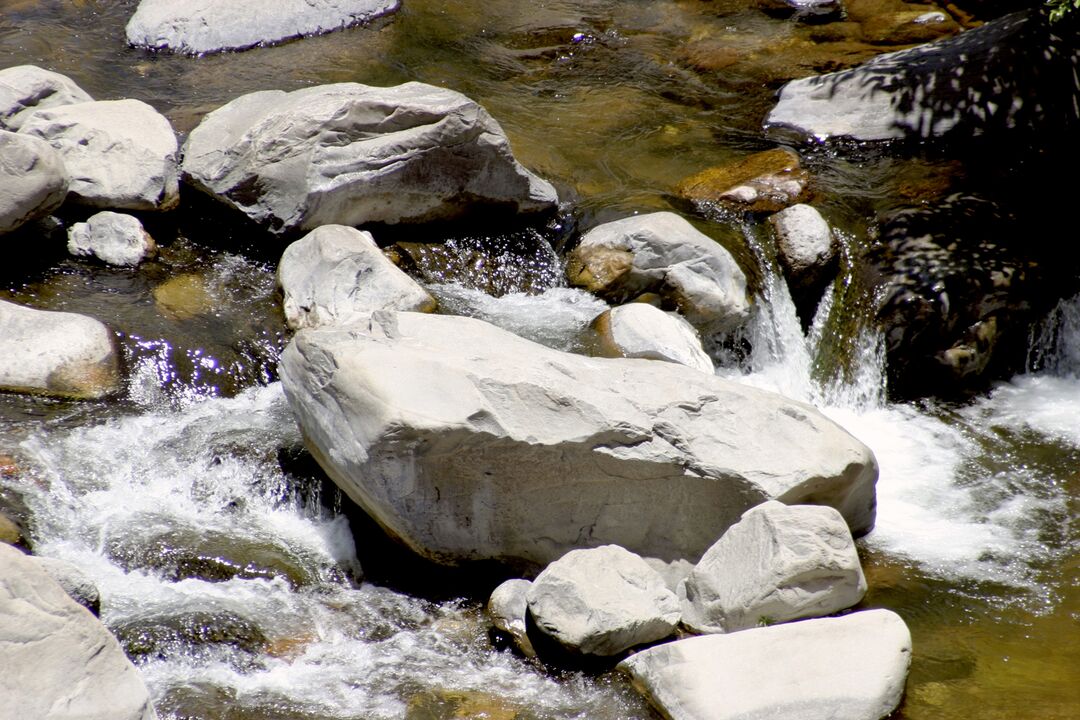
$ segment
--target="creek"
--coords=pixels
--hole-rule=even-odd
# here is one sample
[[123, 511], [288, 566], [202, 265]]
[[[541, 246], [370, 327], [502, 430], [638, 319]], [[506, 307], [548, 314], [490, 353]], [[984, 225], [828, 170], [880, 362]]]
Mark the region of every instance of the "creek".
[[[384, 568], [383, 546], [352, 524], [344, 501], [307, 457], [276, 380], [276, 358], [287, 339], [272, 278], [281, 245], [186, 200], [177, 217], [144, 218], [162, 252], [137, 269], [113, 269], [66, 257], [61, 243], [12, 248], [0, 271], [0, 297], [38, 307], [88, 313], [119, 331], [129, 380], [123, 396], [96, 404], [0, 394], [0, 455], [12, 455], [22, 472], [0, 478], [0, 492], [19, 496], [33, 514], [35, 551], [75, 562], [98, 582], [104, 620], [143, 672], [162, 719], [247, 720], [450, 717], [637, 719], [657, 717], [619, 676], [548, 672], [491, 643], [481, 605], [490, 584], [467, 585], [429, 570]], [[967, 401], [888, 402], [884, 397], [881, 340], [859, 317], [850, 267], [844, 267], [805, 336], [767, 245], [755, 230], [723, 216], [693, 220], [753, 269], [757, 304], [748, 339], [753, 351], [726, 364], [718, 372], [813, 403], [875, 450], [881, 467], [877, 528], [858, 543], [871, 589], [861, 606], [895, 609], [912, 628], [915, 652], [905, 700], [896, 717], [911, 720], [1074, 718], [1080, 705], [1080, 537], [1075, 522], [1080, 476], [1080, 297], [1063, 301], [1031, 339], [1031, 369]], [[164, 112], [182, 136], [207, 112], [245, 92], [348, 80], [381, 85], [418, 80], [459, 90], [483, 104], [504, 125], [521, 162], [556, 185], [571, 209], [545, 230], [556, 245], [601, 221], [672, 206], [671, 188], [687, 174], [770, 147], [759, 131], [776, 89], [748, 71], [702, 74], [672, 60], [688, 41], [717, 34], [776, 44], [803, 42], [806, 28], [769, 17], [736, 0], [586, 0], [582, 2], [411, 0], [389, 21], [271, 48], [200, 58], [150, 54], [125, 47], [123, 28], [135, 5], [131, 0], [6, 0], [0, 7], [0, 67], [29, 63], [67, 74], [98, 99], [139, 98]], [[872, 216], [921, 196], [974, 188], [993, 194], [1010, 167], [984, 174], [982, 164], [933, 152], [897, 157], [865, 150], [855, 157], [820, 151], [807, 160], [819, 186], [819, 206], [852, 249], [865, 242]], [[483, 318], [547, 345], [570, 350], [603, 303], [547, 278], [544, 292], [493, 297], [448, 281], [430, 286], [445, 310]]]

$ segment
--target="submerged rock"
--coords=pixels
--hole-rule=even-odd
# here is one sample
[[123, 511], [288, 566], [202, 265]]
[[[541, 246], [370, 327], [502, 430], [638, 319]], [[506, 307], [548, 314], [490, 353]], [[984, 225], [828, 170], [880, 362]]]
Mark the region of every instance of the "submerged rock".
[[888, 610], [871, 610], [834, 618], [815, 619], [723, 635], [710, 635], [671, 642], [639, 652], [620, 663], [619, 668], [630, 675], [635, 685], [666, 717], [676, 720], [803, 720], [810, 718], [843, 718], [847, 720], [881, 720], [900, 704], [911, 659], [911, 635], [901, 617]]
[[785, 147], [754, 154], [733, 163], [707, 169], [681, 181], [675, 192], [688, 201], [714, 203], [731, 209], [755, 212], [775, 212], [809, 198], [809, 174], [801, 168], [798, 155]]
[[678, 599], [667, 587], [662, 577], [639, 556], [617, 546], [606, 546], [571, 551], [552, 563], [539, 574], [527, 592], [528, 607], [537, 629], [570, 652], [608, 657], [618, 655], [632, 647], [661, 640], [674, 633], [680, 614]]
[[9, 546], [0, 544], [0, 665], [5, 669], [0, 675], [0, 697], [4, 698], [4, 715], [13, 718], [34, 718], [45, 720], [153, 720], [156, 716], [147, 690], [137, 670], [124, 654], [116, 640], [95, 617], [69, 597], [61, 586], [46, 573], [34, 559]]
[[715, 372], [712, 361], [702, 348], [701, 341], [694, 329], [683, 319], [645, 303], [632, 303], [607, 310], [593, 321], [592, 326], [599, 336], [601, 354], [607, 357], [619, 357], [651, 359], [677, 363], [709, 373]]
[[283, 353], [280, 370], [286, 396], [312, 453], [334, 481], [387, 530], [423, 556], [448, 564], [487, 558], [545, 564], [576, 548], [614, 543], [651, 558], [696, 560], [745, 510], [768, 499], [837, 506], [855, 532], [865, 532], [873, 525], [876, 463], [870, 450], [809, 406], [675, 364], [642, 360], [589, 358], [548, 349], [472, 318], [378, 311], [367, 324], [300, 331]]
[[414, 223], [457, 218], [479, 208], [496, 208], [512, 212], [534, 212], [552, 209], [558, 199], [553, 187], [516, 163], [501, 127], [481, 106], [457, 92], [412, 81], [395, 87], [383, 88], [347, 83], [318, 86], [290, 92], [268, 91], [247, 94], [210, 113], [190, 135], [184, 149], [183, 171], [186, 181], [277, 233], [308, 230], [325, 224]]
[[187, 0], [181, 3], [174, 0], [142, 0], [126, 27], [127, 40], [131, 45], [158, 50], [169, 50], [189, 54], [202, 54], [274, 44], [297, 37], [321, 34], [364, 23], [397, 10], [400, 0], [279, 0], [269, 3], [258, 0]]
[[788, 506], [771, 501], [751, 509], [708, 550], [686, 580], [682, 622], [693, 631], [701, 633], [733, 632], [761, 625], [826, 615], [851, 607], [861, 600], [867, 588], [854, 542], [843, 518], [833, 508], [817, 506]]
[[293, 329], [326, 325], [343, 325], [365, 319], [372, 311], [382, 309], [422, 312], [433, 312], [437, 304], [434, 298], [415, 281], [395, 266], [379, 249], [370, 233], [339, 225], [329, 225], [318, 228], [286, 248], [279, 265], [277, 277], [284, 296], [283, 304], [287, 324]]
[[777, 138], [822, 141], [833, 138], [867, 141], [938, 138], [969, 138], [1006, 132], [1045, 133], [1052, 136], [1076, 123], [1080, 89], [1074, 81], [1075, 42], [1056, 35], [1039, 11], [1025, 11], [1003, 17], [947, 40], [879, 56], [859, 67], [831, 74], [792, 81], [783, 87], [778, 103], [765, 120], [766, 133]]
[[169, 121], [150, 106], [138, 100], [88, 102], [39, 110], [25, 120], [20, 131], [46, 140], [60, 153], [72, 178], [69, 200], [96, 207], [136, 210], [169, 210], [178, 205], [177, 140]]
[[0, 70], [0, 129], [15, 131], [19, 130], [24, 122], [37, 110], [79, 103], [90, 102], [94, 99], [66, 76], [31, 65], [20, 65]]
[[4, 349], [0, 356], [0, 391], [30, 392], [84, 399], [99, 399], [120, 389], [120, 376], [114, 335], [105, 325], [92, 318], [79, 314], [38, 310], [0, 300], [0, 336], [4, 341]]
[[647, 293], [658, 293], [665, 304], [676, 309], [706, 337], [736, 329], [747, 320], [750, 308], [744, 274], [730, 253], [722, 246], [696, 229], [680, 216], [667, 211], [638, 216], [633, 216], [598, 226], [587, 232], [567, 259], [567, 275], [572, 285], [584, 288], [614, 304], [621, 304]]
[[48, 143], [38, 138], [0, 130], [0, 234], [10, 232], [29, 222], [47, 215], [61, 205], [68, 192], [70, 179], [62, 158]]
[[134, 266], [156, 253], [156, 244], [138, 219], [130, 215], [108, 211], [93, 214], [86, 222], [73, 224], [68, 231], [68, 250], [72, 255], [96, 257], [107, 264], [119, 266]]

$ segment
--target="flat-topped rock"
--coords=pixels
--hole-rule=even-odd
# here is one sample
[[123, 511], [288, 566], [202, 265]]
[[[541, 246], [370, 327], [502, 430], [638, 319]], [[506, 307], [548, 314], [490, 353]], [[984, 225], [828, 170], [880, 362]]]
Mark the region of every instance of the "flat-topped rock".
[[674, 720], [805, 720], [813, 718], [842, 718], [846, 720], [879, 720], [890, 714], [901, 701], [911, 658], [911, 635], [902, 619], [890, 610], [871, 610], [834, 618], [815, 619], [721, 635], [708, 635], [671, 642], [641, 651], [620, 663], [619, 668], [630, 675], [634, 684], [667, 719]]
[[322, 34], [367, 22], [398, 10], [400, 0], [275, 0], [271, 2], [251, 0], [142, 0], [125, 28], [130, 45], [197, 55], [276, 44], [293, 38]]
[[301, 329], [283, 353], [280, 370], [286, 396], [309, 448], [333, 480], [392, 534], [427, 558], [446, 563], [490, 559], [546, 564], [573, 549], [615, 543], [645, 557], [696, 560], [745, 510], [767, 500], [834, 505], [856, 533], [873, 526], [877, 465], [870, 450], [810, 406], [675, 364], [645, 360], [592, 358], [551, 350], [473, 318], [377, 311], [369, 321], [344, 328]]
[[265, 91], [244, 95], [207, 115], [186, 141], [182, 168], [186, 181], [277, 233], [310, 230], [324, 224], [413, 223], [454, 219], [481, 208], [526, 213], [553, 209], [557, 200], [553, 187], [516, 163], [502, 128], [481, 106], [458, 92], [415, 82], [392, 87], [375, 87], [351, 83], [317, 86], [291, 92]]

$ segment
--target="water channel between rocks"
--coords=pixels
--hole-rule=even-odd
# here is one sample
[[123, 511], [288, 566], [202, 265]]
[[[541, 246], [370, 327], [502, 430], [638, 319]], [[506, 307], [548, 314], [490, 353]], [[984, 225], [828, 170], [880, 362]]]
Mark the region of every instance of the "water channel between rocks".
[[[460, 588], [378, 572], [359, 582], [358, 565], [379, 567], [378, 551], [353, 535], [337, 494], [308, 459], [275, 377], [276, 358], [286, 339], [272, 278], [280, 248], [240, 226], [221, 226], [198, 206], [184, 207], [182, 219], [147, 218], [162, 253], [136, 270], [109, 269], [64, 257], [62, 247], [16, 247], [0, 269], [0, 297], [39, 307], [88, 313], [120, 331], [130, 383], [124, 396], [104, 403], [75, 403], [0, 394], [0, 455], [13, 455], [23, 472], [0, 478], [0, 491], [19, 494], [36, 517], [35, 551], [74, 561], [94, 578], [102, 591], [102, 618], [143, 671], [162, 717], [237, 720], [381, 718], [656, 718], [620, 676], [546, 673], [490, 641], [479, 604], [486, 587]], [[756, 43], [802, 43], [805, 30], [728, 1], [650, 0], [520, 3], [413, 0], [391, 21], [275, 47], [197, 59], [157, 55], [125, 48], [123, 29], [134, 1], [10, 1], [0, 4], [0, 67], [29, 63], [67, 74], [98, 99], [139, 98], [164, 112], [183, 135], [207, 112], [245, 92], [344, 81], [386, 84], [418, 80], [459, 90], [485, 105], [506, 129], [521, 162], [554, 183], [573, 208], [556, 237], [634, 212], [672, 208], [672, 186], [689, 173], [769, 147], [758, 128], [776, 89], [751, 72], [700, 73], [672, 60], [688, 42], [720, 35]], [[968, 403], [887, 403], [880, 398], [881, 352], [874, 334], [845, 330], [844, 277], [804, 340], [785, 287], [766, 271], [759, 279], [752, 356], [722, 373], [814, 403], [873, 449], [881, 465], [877, 529], [859, 542], [870, 590], [861, 606], [894, 608], [913, 629], [914, 658], [900, 719], [1074, 718], [1080, 707], [1080, 550], [1075, 522], [1080, 471], [1080, 300], [1060, 306], [1051, 343], [1033, 341], [1041, 370], [1014, 377]], [[864, 241], [868, 217], [917, 197], [937, 195], [975, 183], [979, 173], [953, 158], [923, 155], [903, 160], [870, 153], [856, 160], [824, 153], [810, 159], [823, 211], [853, 245]], [[496, 298], [455, 284], [432, 284], [444, 310], [483, 318], [548, 345], [577, 351], [578, 332], [604, 305], [568, 287]], [[769, 258], [740, 224], [697, 217], [694, 222], [750, 264]], [[843, 355], [845, 371], [826, 359]]]

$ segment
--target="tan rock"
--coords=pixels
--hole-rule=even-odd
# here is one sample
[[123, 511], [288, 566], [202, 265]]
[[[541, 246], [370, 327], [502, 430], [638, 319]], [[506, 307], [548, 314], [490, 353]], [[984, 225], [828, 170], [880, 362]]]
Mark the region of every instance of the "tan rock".
[[734, 210], [757, 212], [776, 212], [796, 203], [806, 201], [810, 196], [808, 173], [801, 167], [797, 153], [785, 148], [775, 148], [725, 165], [707, 169], [681, 181], [676, 188], [677, 195], [691, 201], [716, 203]]

